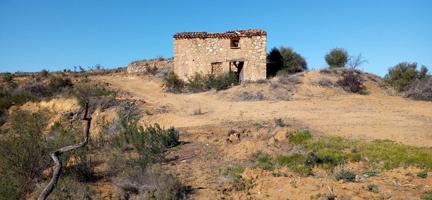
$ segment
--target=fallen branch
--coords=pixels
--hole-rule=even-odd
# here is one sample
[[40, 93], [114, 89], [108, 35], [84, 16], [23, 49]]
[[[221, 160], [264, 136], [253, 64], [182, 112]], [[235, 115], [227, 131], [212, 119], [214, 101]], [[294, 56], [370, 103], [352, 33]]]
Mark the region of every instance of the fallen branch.
[[86, 121], [86, 125], [84, 129], [85, 136], [83, 141], [80, 143], [73, 145], [63, 147], [49, 154], [54, 163], [54, 166], [53, 175], [50, 181], [39, 196], [38, 200], [46, 200], [51, 193], [54, 189], [60, 177], [62, 168], [62, 164], [59, 160], [59, 156], [67, 152], [83, 147], [88, 143], [89, 137], [90, 127], [92, 118], [91, 117], [87, 117], [88, 113], [88, 103], [86, 103], [85, 106], [85, 112], [82, 120]]

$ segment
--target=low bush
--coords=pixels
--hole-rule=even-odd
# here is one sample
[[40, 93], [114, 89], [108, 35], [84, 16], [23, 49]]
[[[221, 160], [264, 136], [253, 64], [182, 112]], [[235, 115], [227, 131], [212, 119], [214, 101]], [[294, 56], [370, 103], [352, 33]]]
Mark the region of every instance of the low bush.
[[425, 191], [421, 196], [421, 199], [424, 200], [432, 200], [432, 190], [427, 190], [429, 191]]
[[214, 74], [205, 75], [198, 73], [196, 73], [196, 74], [188, 78], [188, 80], [185, 85], [187, 91], [190, 92], [194, 92], [192, 93], [198, 92], [209, 91], [207, 90], [213, 89], [218, 90], [216, 91], [227, 89], [233, 85], [234, 85], [238, 84], [238, 80], [236, 74], [234, 73], [226, 73], [219, 75], [212, 75]]
[[196, 73], [192, 76], [185, 82], [178, 77], [177, 75], [171, 72], [164, 78], [164, 82], [163, 86], [166, 91], [175, 93], [186, 92], [190, 92], [194, 93], [207, 91], [213, 89], [218, 90], [216, 91], [227, 89], [233, 85], [237, 85], [239, 81], [236, 74], [231, 72], [230, 73], [226, 73], [219, 75], [215, 75], [211, 74], [205, 75], [201, 73]]
[[11, 185], [6, 188], [8, 190], [0, 194], [1, 199], [8, 199], [7, 194], [10, 193], [16, 193], [16, 195], [22, 197], [25, 193], [30, 191], [41, 176], [44, 169], [48, 166], [50, 159], [48, 155], [49, 149], [49, 145], [43, 136], [42, 131], [43, 127], [44, 127], [42, 115], [38, 114], [32, 114], [19, 111], [10, 116], [11, 128], [3, 135], [0, 141], [0, 180], [13, 180]]
[[13, 89], [2, 87], [0, 85], [0, 115], [3, 115], [7, 109], [13, 105], [20, 105], [28, 101], [36, 99], [35, 98], [35, 96], [28, 92], [24, 90], [20, 89]]
[[169, 72], [164, 78], [163, 83], [164, 81], [163, 86], [164, 88], [167, 92], [178, 93], [182, 92], [185, 84], [183, 80], [182, 80], [173, 72]]
[[201, 92], [209, 90], [210, 88], [208, 84], [209, 76], [207, 76], [201, 73], [195, 73], [194, 75], [190, 76], [185, 84], [186, 90], [193, 93]]
[[366, 176], [371, 177], [377, 176], [379, 175], [379, 171], [374, 169], [367, 169], [369, 170], [366, 170], [362, 173]]
[[12, 82], [14, 77], [13, 78], [13, 74], [9, 73], [4, 73], [2, 76], [2, 80], [7, 83], [8, 83]]
[[166, 174], [159, 169], [159, 167], [153, 166], [155, 167], [150, 167], [143, 170], [143, 169], [138, 168], [128, 171], [119, 177], [115, 178], [114, 182], [120, 194], [120, 199], [128, 199], [133, 196], [137, 199], [158, 199], [162, 200], [181, 199], [186, 199], [189, 189], [181, 184], [176, 178], [171, 175]]
[[367, 186], [367, 190], [374, 193], [378, 193], [379, 192], [379, 188], [378, 185], [374, 184], [368, 184]]
[[49, 80], [48, 87], [52, 92], [58, 92], [66, 88], [72, 88], [73, 86], [73, 84], [71, 80], [72, 79], [60, 77], [53, 77]]
[[339, 171], [335, 174], [335, 179], [338, 180], [344, 180], [350, 182], [354, 182], [356, 177], [356, 174], [355, 173], [348, 170], [343, 169]]
[[116, 145], [123, 148], [130, 145], [138, 152], [139, 158], [135, 161], [144, 168], [151, 164], [156, 163], [162, 161], [165, 157], [165, 153], [167, 149], [175, 146], [179, 144], [179, 131], [174, 128], [164, 129], [159, 126], [159, 124], [149, 125], [145, 127], [139, 126], [137, 120], [135, 119], [130, 120], [120, 115], [121, 117], [120, 121], [121, 129], [119, 137]]
[[312, 169], [310, 165], [306, 164], [307, 162], [307, 158], [304, 154], [300, 154], [297, 153], [289, 155], [286, 156], [282, 155], [276, 156], [276, 162], [281, 166], [285, 166], [297, 173], [304, 176], [312, 175]]
[[33, 95], [38, 98], [48, 97], [53, 94], [52, 93], [48, 87], [45, 84], [33, 82], [31, 82], [24, 84], [22, 87], [23, 91], [25, 91]]
[[[64, 146], [74, 144], [82, 140], [81, 127], [77, 128], [62, 128], [60, 124], [56, 123], [49, 132], [45, 133], [46, 123], [47, 120], [42, 113], [31, 113], [23, 111], [15, 111], [9, 117], [9, 121], [10, 125], [0, 139], [0, 179], [9, 181], [6, 187], [0, 186], [0, 199], [9, 199], [12, 197], [19, 197], [14, 199], [20, 199], [33, 191], [36, 184], [42, 180], [42, 174], [52, 162], [49, 156], [49, 152]], [[95, 174], [87, 157], [88, 151], [87, 147], [63, 155], [60, 162], [67, 163], [72, 156], [74, 159], [74, 164], [65, 166], [63, 175], [60, 180], [60, 184], [63, 178], [72, 178], [78, 182], [86, 182], [95, 180]], [[53, 193], [65, 193], [65, 191], [58, 191], [62, 187], [58, 187]], [[72, 195], [76, 191], [71, 191]]]
[[45, 69], [41, 70], [39, 73], [40, 77], [45, 78], [47, 78], [49, 75], [49, 71]]
[[432, 101], [432, 77], [428, 77], [421, 79], [417, 80], [409, 86], [408, 87], [406, 93], [405, 91], [405, 96], [414, 99], [419, 100], [423, 100]]
[[261, 101], [267, 99], [267, 97], [260, 91], [259, 91], [255, 93], [253, 92], [244, 91], [237, 94], [237, 98], [242, 101]]
[[356, 71], [352, 70], [347, 70], [342, 73], [342, 78], [337, 81], [336, 83], [346, 91], [354, 93], [365, 94], [366, 94], [366, 88], [363, 84], [364, 81], [360, 74]]
[[209, 75], [207, 76], [207, 80], [206, 82], [207, 88], [214, 89], [218, 91], [227, 89], [234, 85], [238, 85], [239, 81], [236, 74], [232, 72], [228, 72], [230, 73], [226, 73], [219, 75]]
[[326, 87], [333, 87], [334, 85], [333, 81], [332, 81], [329, 79], [324, 77], [321, 77], [317, 78], [315, 81], [314, 79], [314, 83], [318, 84], [319, 86]]
[[409, 86], [417, 80], [426, 78], [427, 76], [427, 68], [423, 66], [419, 72], [417, 69], [417, 63], [414, 63], [402, 62], [393, 67], [388, 70], [388, 74], [386, 74], [384, 78], [386, 83], [390, 85], [400, 92], [407, 90], [408, 86]]
[[244, 171], [246, 169], [242, 166], [238, 165], [233, 165], [235, 166], [231, 166], [219, 169], [219, 174], [226, 178], [233, 188], [238, 191], [242, 191], [250, 189], [253, 185], [252, 182], [244, 180], [241, 175]]
[[72, 95], [76, 97], [81, 105], [83, 106], [89, 99], [95, 98], [99, 100], [100, 100], [100, 97], [108, 97], [112, 99], [114, 99], [117, 94], [115, 91], [113, 91], [102, 85], [98, 85], [84, 82], [85, 83], [81, 83], [75, 84], [75, 85], [72, 92]]
[[290, 143], [295, 144], [303, 144], [307, 142], [308, 140], [312, 138], [312, 136], [308, 129], [300, 129], [289, 136], [289, 139]]
[[429, 169], [428, 171], [428, 169], [425, 169], [417, 173], [417, 177], [423, 178], [423, 179], [427, 178], [428, 174]]
[[[69, 176], [62, 176], [58, 182], [54, 191], [50, 194], [49, 199], [83, 199], [81, 200], [88, 199], [100, 199], [102, 198], [93, 193], [89, 185], [85, 183], [83, 183], [73, 177]], [[39, 195], [43, 188], [39, 188], [39, 190], [35, 192], [35, 195]], [[42, 184], [40, 184], [44, 186], [48, 183], [46, 182]]]
[[265, 169], [266, 170], [270, 170], [274, 169], [274, 162], [272, 157], [268, 154], [262, 152], [258, 152], [255, 156], [255, 166], [259, 168]]

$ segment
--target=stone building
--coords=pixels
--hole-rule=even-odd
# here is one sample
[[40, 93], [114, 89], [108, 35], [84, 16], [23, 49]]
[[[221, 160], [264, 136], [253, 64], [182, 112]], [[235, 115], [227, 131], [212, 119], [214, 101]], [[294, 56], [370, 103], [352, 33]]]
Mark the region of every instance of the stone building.
[[254, 81], [266, 78], [266, 32], [258, 28], [253, 30], [247, 30], [229, 31], [221, 33], [193, 32], [187, 32], [177, 33], [173, 36], [174, 44], [174, 71], [180, 78], [185, 79], [197, 73], [212, 74], [219, 74], [229, 72], [235, 72], [241, 82], [249, 80]]

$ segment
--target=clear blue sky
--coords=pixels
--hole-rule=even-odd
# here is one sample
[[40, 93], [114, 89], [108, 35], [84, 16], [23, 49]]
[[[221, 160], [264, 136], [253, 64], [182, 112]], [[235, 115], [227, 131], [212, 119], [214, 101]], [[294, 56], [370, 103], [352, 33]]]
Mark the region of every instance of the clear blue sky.
[[145, 1], [95, 0], [0, 0], [0, 71], [38, 71], [42, 69], [59, 70], [79, 65], [86, 67], [98, 64], [109, 67], [125, 66], [131, 61], [161, 55], [167, 57], [172, 57], [172, 36], [175, 32], [186, 31], [205, 31], [216, 32], [235, 29], [262, 28], [268, 32], [267, 50], [274, 46], [290, 46], [305, 57], [310, 68], [320, 68], [326, 66], [323, 57], [328, 50], [335, 47], [344, 47], [352, 54], [362, 54], [369, 61], [361, 68], [366, 71], [384, 75], [387, 69], [401, 61], [417, 62], [432, 67], [432, 0], [334, 0], [318, 1], [314, 0], [292, 1], [216, 0], [218, 1], [162, 0]]

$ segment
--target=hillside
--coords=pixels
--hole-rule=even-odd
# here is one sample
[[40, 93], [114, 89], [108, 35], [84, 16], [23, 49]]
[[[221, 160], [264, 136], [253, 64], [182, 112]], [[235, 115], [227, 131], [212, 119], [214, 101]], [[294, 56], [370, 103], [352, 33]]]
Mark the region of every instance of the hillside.
[[[59, 137], [62, 145], [68, 137], [82, 138], [81, 134], [76, 132], [75, 128], [81, 128], [79, 118], [82, 91], [90, 96], [92, 117], [90, 145], [84, 154], [72, 155], [66, 164], [67, 170], [54, 194], [54, 198], [63, 198], [67, 194], [77, 198], [79, 194], [89, 195], [94, 199], [134, 199], [147, 198], [150, 193], [183, 195], [190, 199], [407, 199], [417, 199], [432, 188], [432, 177], [427, 175], [432, 163], [432, 102], [411, 100], [397, 95], [394, 91], [383, 86], [381, 78], [368, 73], [361, 73], [367, 91], [363, 95], [346, 92], [335, 83], [341, 76], [342, 70], [323, 70], [298, 73], [293, 75], [279, 76], [263, 81], [247, 83], [232, 87], [227, 90], [177, 94], [165, 92], [162, 87], [163, 83], [160, 75], [136, 75], [116, 72], [85, 75], [62, 76], [71, 77], [73, 84], [71, 91], [40, 100], [12, 106], [9, 110], [10, 115], [17, 111], [27, 111], [33, 113], [42, 113], [47, 118], [42, 131], [47, 139]], [[142, 172], [135, 160], [141, 156], [146, 156], [134, 142], [123, 144], [123, 134], [136, 131], [133, 121], [123, 121], [138, 115], [138, 124], [147, 128], [155, 122], [165, 128], [174, 127], [179, 131], [179, 142], [157, 155], [161, 160], [154, 161], [153, 167], [148, 167]], [[34, 199], [50, 176], [50, 168], [46, 168], [33, 191], [27, 194], [27, 199]], [[1, 127], [5, 130], [14, 124], [9, 120]], [[69, 170], [82, 166], [78, 163], [84, 163], [86, 167], [74, 172]], [[79, 174], [78, 179], [72, 179], [74, 173]], [[18, 79], [22, 85], [27, 78]], [[68, 136], [68, 131], [75, 135]]]
[[[368, 95], [351, 94], [333, 85], [338, 78], [338, 73], [328, 73], [316, 71], [311, 71], [288, 77], [277, 77], [261, 83], [248, 83], [220, 92], [213, 91], [191, 94], [175, 94], [163, 92], [161, 79], [150, 76], [120, 75], [91, 77], [96, 81], [106, 83], [112, 88], [126, 92], [125, 98], [130, 98], [144, 102], [140, 107], [147, 114], [140, 119], [141, 124], [159, 123], [166, 127], [175, 126], [182, 131], [181, 140], [186, 143], [169, 152], [169, 161], [163, 168], [175, 175], [184, 183], [192, 187], [193, 191], [189, 196], [193, 199], [247, 199], [329, 199], [333, 195], [341, 199], [398, 199], [415, 198], [432, 185], [432, 178], [421, 179], [407, 175], [421, 172], [421, 168], [413, 167], [382, 171], [378, 177], [356, 176], [356, 182], [335, 181], [332, 177], [333, 172], [314, 168], [314, 176], [302, 177], [285, 168], [278, 168], [274, 170], [265, 170], [253, 167], [258, 152], [276, 156], [297, 150], [289, 144], [289, 135], [299, 129], [308, 128], [315, 137], [340, 136], [351, 139], [359, 139], [369, 141], [377, 139], [394, 141], [400, 143], [422, 147], [432, 147], [432, 134], [427, 130], [432, 130], [432, 102], [410, 100], [399, 96], [391, 96], [392, 90], [381, 87], [380, 78], [367, 74], [363, 74]], [[370, 168], [367, 161], [346, 164], [344, 168], [360, 172]], [[240, 170], [240, 183], [231, 181], [236, 169]], [[279, 120], [286, 124], [282, 129], [273, 123]], [[379, 192], [368, 192], [368, 187], [379, 187]], [[228, 134], [231, 129], [239, 133], [238, 138]]]
[[[377, 139], [386, 139], [417, 146], [432, 146], [432, 134], [427, 130], [432, 130], [432, 102], [416, 101], [397, 96], [387, 95], [388, 91], [380, 87], [379, 80], [367, 78], [365, 84], [369, 93], [368, 95], [360, 95], [345, 92], [338, 88], [321, 86], [317, 82], [324, 77], [334, 82], [337, 80], [337, 75], [321, 73], [316, 71], [296, 75], [295, 81], [288, 80], [286, 81], [275, 78], [265, 83], [250, 83], [219, 92], [212, 91], [203, 93], [189, 94], [173, 94], [163, 92], [161, 80], [156, 78], [130, 75], [126, 76], [109, 76], [93, 77], [94, 80], [109, 83], [110, 87], [127, 92], [131, 98], [143, 100], [148, 104], [142, 109], [148, 109], [152, 112], [161, 108], [167, 109], [169, 112], [155, 113], [142, 119], [142, 123], [159, 123], [166, 126], [185, 127], [223, 124], [227, 122], [252, 121], [269, 121], [279, 118], [292, 120], [321, 134], [344, 136], [352, 138]], [[194, 115], [194, 111], [200, 110], [204, 113], [200, 115]], [[261, 97], [256, 97], [259, 92]]]

